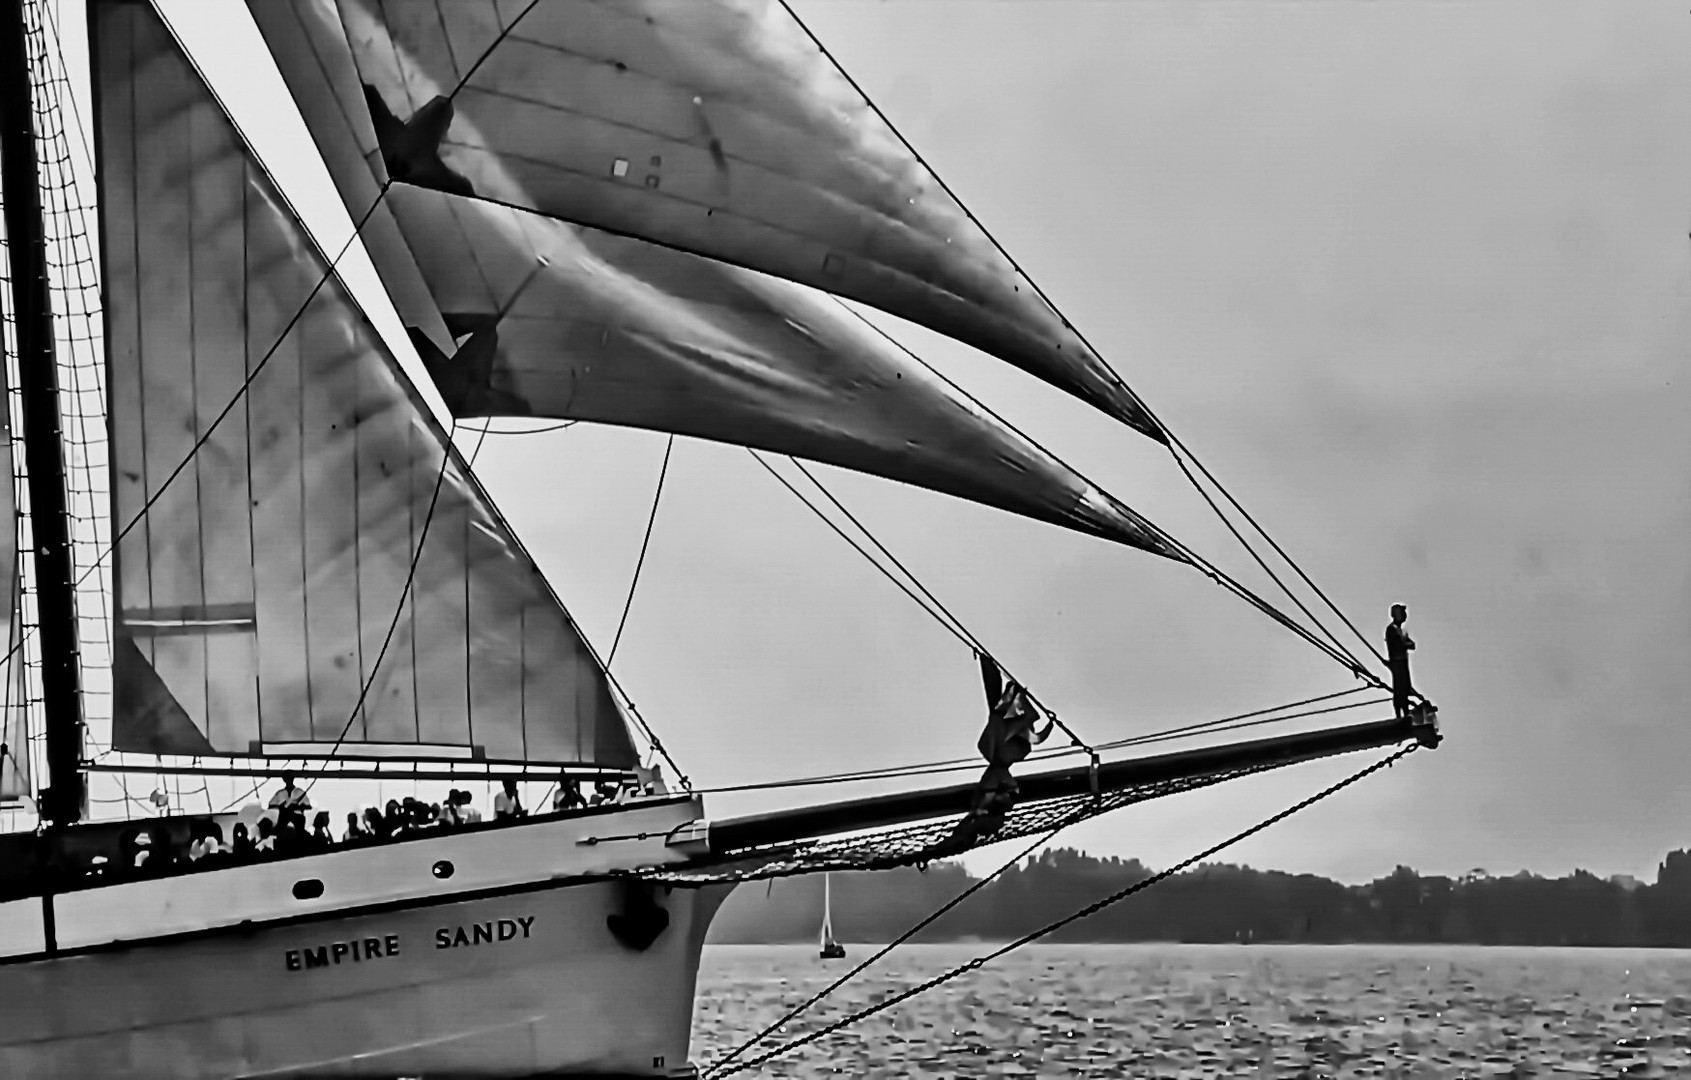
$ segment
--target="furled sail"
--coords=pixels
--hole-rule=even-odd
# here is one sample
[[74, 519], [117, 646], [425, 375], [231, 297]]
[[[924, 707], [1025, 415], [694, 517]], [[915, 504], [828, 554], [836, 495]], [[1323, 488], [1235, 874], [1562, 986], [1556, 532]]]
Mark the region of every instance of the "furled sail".
[[117, 565], [113, 743], [118, 749], [173, 754], [341, 752], [632, 765], [635, 753], [602, 669], [537, 570], [441, 431], [149, 4], [101, 3], [91, 8], [102, 205]]
[[[993, 417], [832, 299], [765, 274], [451, 191], [438, 184], [388, 183], [374, 215], [384, 168], [365, 94], [357, 88], [348, 45], [324, 0], [249, 4], [355, 219], [368, 219], [365, 241], [384, 280], [401, 281], [394, 300], [448, 405], [457, 416], [527, 415], [589, 420], [662, 430], [798, 455], [944, 492], [1178, 558], [1144, 520]], [[406, 284], [420, 278], [432, 303], [420, 304]], [[427, 329], [437, 321], [449, 337]]]
[[427, 0], [337, 0], [385, 158], [394, 179], [532, 210], [748, 267], [864, 302], [956, 338], [1022, 368], [1161, 441], [1162, 430], [1128, 389], [1039, 295], [777, 0], [540, 0], [534, 3]]

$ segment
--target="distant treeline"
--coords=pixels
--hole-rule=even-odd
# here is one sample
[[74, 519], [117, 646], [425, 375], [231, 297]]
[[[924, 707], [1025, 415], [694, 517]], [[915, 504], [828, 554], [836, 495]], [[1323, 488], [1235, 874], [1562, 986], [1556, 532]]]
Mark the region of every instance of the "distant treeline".
[[[1498, 878], [1478, 869], [1460, 877], [1423, 876], [1406, 866], [1365, 885], [1349, 886], [1314, 875], [1296, 875], [1232, 865], [1207, 865], [1176, 876], [1052, 934], [1050, 942], [1372, 942], [1691, 947], [1691, 852], [1675, 851], [1661, 864], [1653, 885], [1625, 878], [1605, 879], [1583, 871], [1555, 880], [1524, 873]], [[1055, 849], [1012, 868], [917, 936], [916, 941], [1007, 940], [1039, 928], [1153, 873], [1136, 860], [1099, 859], [1071, 849]], [[944, 863], [927, 868], [833, 875], [833, 922], [841, 941], [888, 942], [976, 881], [960, 865]], [[818, 875], [743, 884], [728, 900], [714, 923], [709, 940], [718, 943], [764, 943], [815, 940], [820, 922], [823, 883]]]

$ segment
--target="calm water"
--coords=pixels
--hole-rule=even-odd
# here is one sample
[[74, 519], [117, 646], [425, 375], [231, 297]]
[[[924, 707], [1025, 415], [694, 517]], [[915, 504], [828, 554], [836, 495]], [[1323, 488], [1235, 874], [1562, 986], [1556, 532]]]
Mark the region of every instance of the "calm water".
[[[1088, 1077], [1691, 1077], [1691, 951], [1534, 949], [1427, 946], [1121, 946], [1033, 946], [742, 1076], [952, 1077], [957, 1076]], [[850, 945], [847, 961], [820, 962], [813, 946], [720, 946], [705, 949], [695, 1021], [694, 1060], [706, 1066], [874, 950]], [[794, 1034], [812, 1029], [987, 950], [984, 946], [901, 947], [794, 1022]]]

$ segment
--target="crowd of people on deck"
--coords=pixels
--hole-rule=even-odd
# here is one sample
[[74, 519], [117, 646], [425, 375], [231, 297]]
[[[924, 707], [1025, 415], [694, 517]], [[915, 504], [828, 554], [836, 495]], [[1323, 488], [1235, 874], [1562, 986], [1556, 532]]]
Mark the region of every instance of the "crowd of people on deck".
[[[330, 811], [314, 810], [307, 791], [297, 786], [293, 775], [282, 775], [282, 787], [272, 795], [265, 809], [253, 803], [242, 809], [228, 831], [216, 820], [194, 820], [186, 847], [176, 841], [163, 821], [125, 831], [120, 837], [115, 861], [96, 858], [94, 872], [145, 876], [274, 858], [286, 858], [428, 834], [484, 822], [469, 790], [451, 789], [442, 802], [427, 802], [411, 796], [347, 813], [339, 837], [333, 831]], [[551, 811], [559, 813], [668, 794], [660, 771], [653, 767], [640, 778], [595, 781], [591, 792], [584, 792], [581, 780], [562, 772], [552, 790]], [[515, 779], [505, 779], [493, 803], [494, 821], [512, 823], [529, 815]]]

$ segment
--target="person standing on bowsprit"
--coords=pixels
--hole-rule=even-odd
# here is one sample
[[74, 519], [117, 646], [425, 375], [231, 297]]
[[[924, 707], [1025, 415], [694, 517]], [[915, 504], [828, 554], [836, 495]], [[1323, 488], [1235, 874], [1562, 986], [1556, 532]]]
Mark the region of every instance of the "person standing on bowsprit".
[[1391, 608], [1391, 620], [1385, 631], [1388, 666], [1391, 674], [1394, 710], [1397, 717], [1402, 718], [1408, 714], [1410, 695], [1414, 693], [1411, 680], [1408, 654], [1415, 648], [1415, 644], [1408, 634], [1403, 625], [1407, 618], [1406, 605], [1394, 604]]

